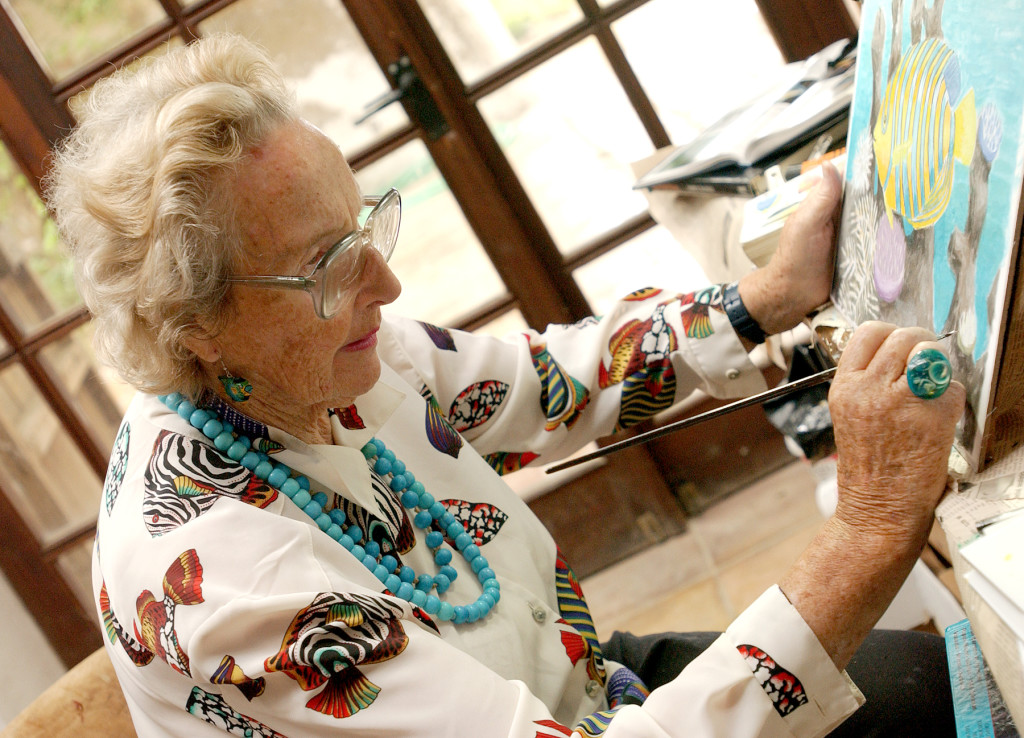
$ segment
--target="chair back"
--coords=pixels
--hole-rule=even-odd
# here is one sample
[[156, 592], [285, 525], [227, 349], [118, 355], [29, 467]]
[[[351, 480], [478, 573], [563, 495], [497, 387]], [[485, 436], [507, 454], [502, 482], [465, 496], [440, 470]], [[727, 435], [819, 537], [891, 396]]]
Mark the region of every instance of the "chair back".
[[104, 649], [100, 648], [70, 670], [18, 714], [8, 726], [0, 731], [0, 738], [137, 738], [126, 703], [109, 658]]

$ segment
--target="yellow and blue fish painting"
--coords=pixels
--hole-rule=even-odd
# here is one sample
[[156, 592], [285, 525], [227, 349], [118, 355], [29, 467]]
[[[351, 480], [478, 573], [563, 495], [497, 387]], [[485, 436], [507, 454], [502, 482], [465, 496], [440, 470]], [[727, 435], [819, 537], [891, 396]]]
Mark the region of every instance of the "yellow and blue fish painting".
[[928, 38], [908, 48], [888, 83], [873, 132], [873, 144], [879, 181], [889, 222], [894, 211], [915, 229], [930, 227], [941, 217], [949, 202], [952, 189], [955, 159], [969, 165], [974, 154], [977, 126], [973, 87], [962, 93], [959, 61], [953, 50], [940, 39]]
[[955, 433], [955, 446], [969, 466], [977, 470], [991, 460], [984, 450], [992, 434], [988, 421], [994, 415], [1004, 366], [1013, 359], [1004, 351], [1007, 338], [1020, 328], [1014, 308], [1024, 173], [1024, 23], [1024, 0], [861, 0], [855, 83], [847, 137], [847, 159], [832, 292], [833, 308], [851, 325], [878, 320], [901, 326], [920, 326], [937, 334], [956, 329], [958, 338], [948, 345], [954, 374], [967, 390], [967, 406]]

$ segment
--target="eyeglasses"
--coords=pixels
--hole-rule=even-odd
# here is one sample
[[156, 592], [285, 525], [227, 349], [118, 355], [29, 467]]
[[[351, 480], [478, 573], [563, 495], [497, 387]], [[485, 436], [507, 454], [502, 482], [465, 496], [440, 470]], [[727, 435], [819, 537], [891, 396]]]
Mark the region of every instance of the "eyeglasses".
[[386, 262], [393, 252], [399, 230], [401, 211], [401, 199], [397, 190], [392, 188], [382, 196], [364, 197], [363, 208], [369, 211], [359, 228], [345, 236], [326, 251], [307, 276], [289, 276], [269, 275], [228, 277], [228, 282], [263, 287], [304, 290], [311, 295], [317, 316], [325, 320], [332, 318], [344, 304], [350, 290], [356, 282], [364, 267], [367, 246], [371, 246], [381, 254]]

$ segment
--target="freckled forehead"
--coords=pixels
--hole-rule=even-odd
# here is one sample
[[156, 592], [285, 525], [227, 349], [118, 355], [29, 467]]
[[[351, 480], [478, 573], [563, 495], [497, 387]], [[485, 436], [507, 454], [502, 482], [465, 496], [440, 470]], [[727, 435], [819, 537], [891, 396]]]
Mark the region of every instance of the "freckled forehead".
[[358, 195], [358, 189], [347, 162], [336, 144], [319, 131], [301, 122], [291, 122], [273, 131], [261, 145], [251, 150], [247, 161], [242, 164], [239, 174], [242, 188], [253, 188], [279, 192], [301, 188], [316, 188], [318, 182], [326, 186], [340, 186], [345, 195]]
[[249, 244], [250, 257], [257, 257], [267, 265], [275, 263], [286, 264], [293, 254], [323, 240], [338, 237], [354, 229], [361, 203], [357, 185], [347, 162], [336, 145], [316, 129], [300, 122], [290, 122], [273, 131], [259, 147], [252, 150], [235, 174], [233, 186], [237, 199], [237, 216]]

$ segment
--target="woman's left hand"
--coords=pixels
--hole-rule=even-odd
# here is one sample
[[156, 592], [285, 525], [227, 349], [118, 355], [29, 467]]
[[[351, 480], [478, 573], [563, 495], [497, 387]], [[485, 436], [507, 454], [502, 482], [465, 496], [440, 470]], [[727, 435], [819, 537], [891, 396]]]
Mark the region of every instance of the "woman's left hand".
[[811, 311], [828, 301], [831, 288], [842, 187], [839, 173], [832, 164], [826, 162], [822, 168], [822, 178], [784, 225], [777, 250], [766, 266], [742, 278], [739, 283], [740, 295], [748, 312], [769, 335], [793, 328]]

